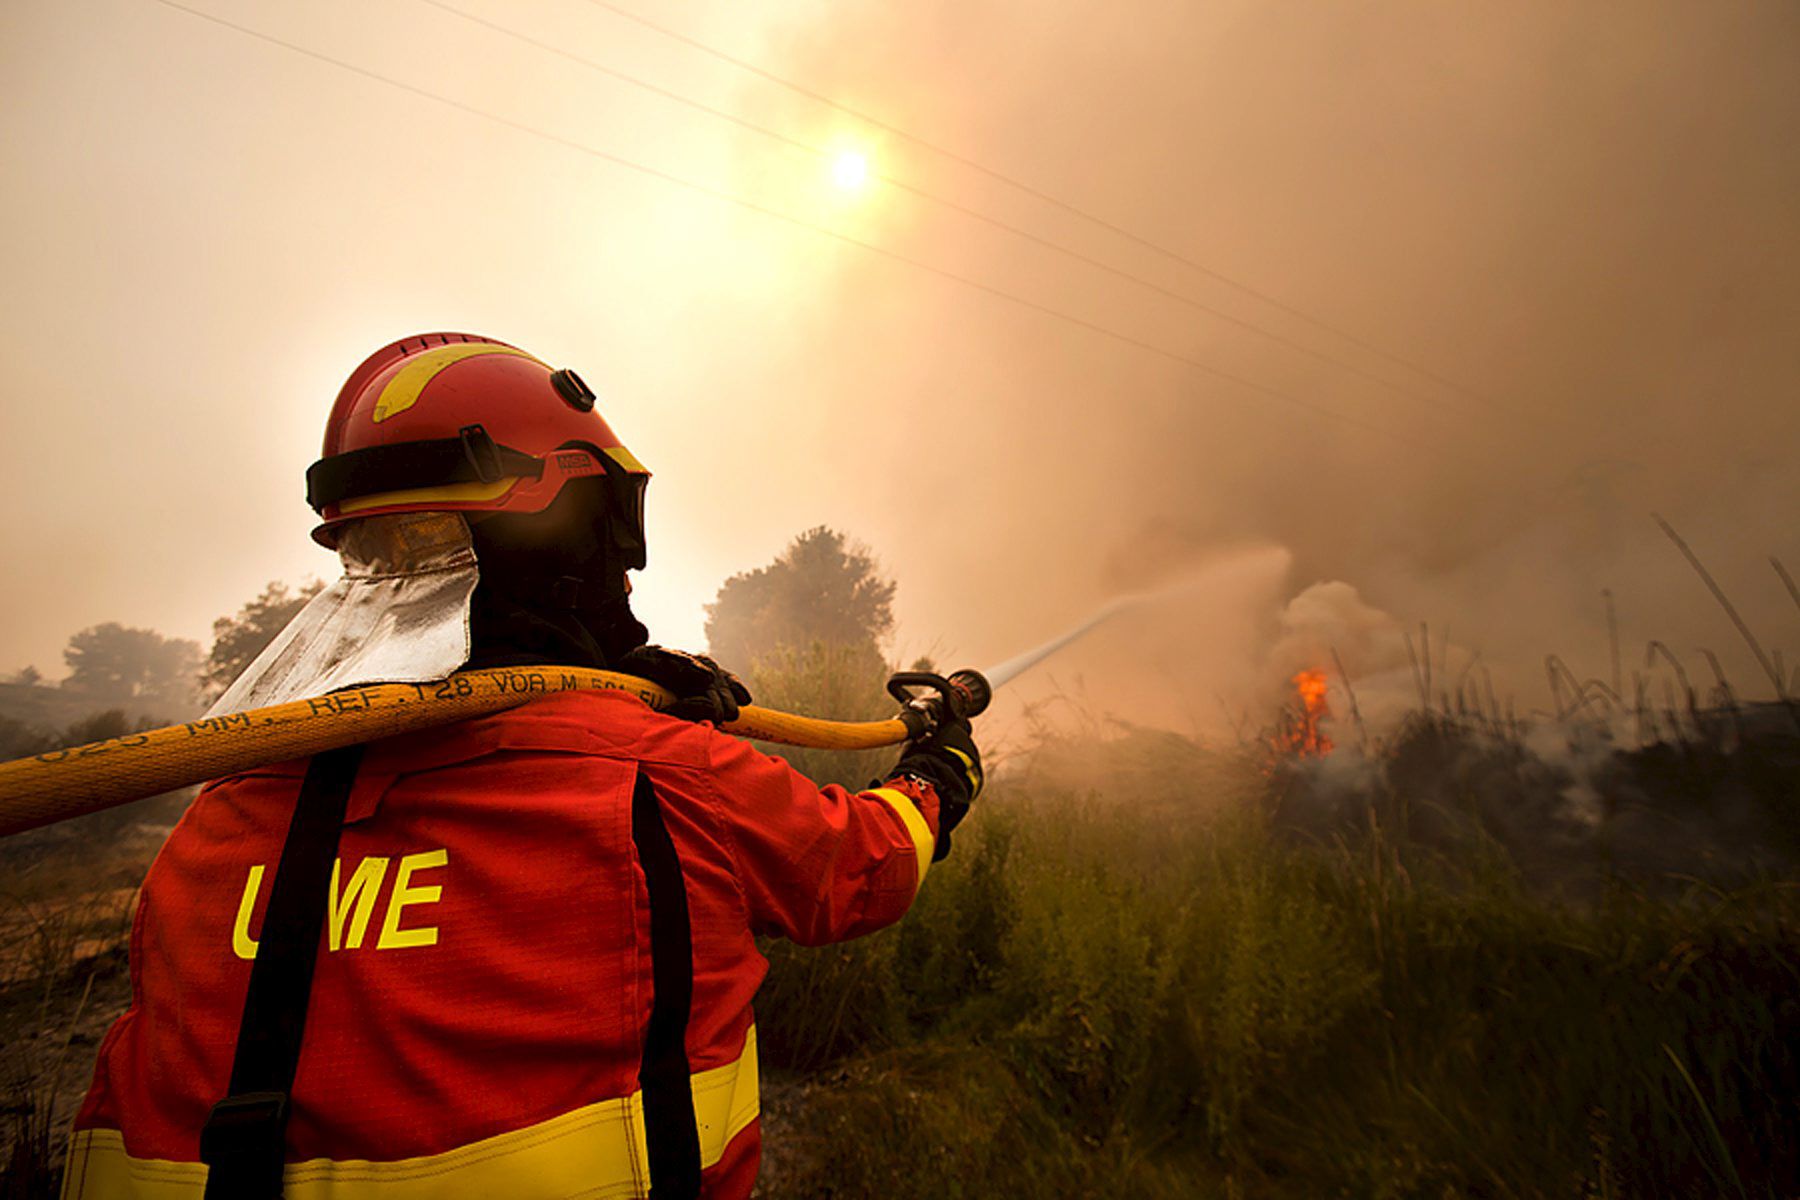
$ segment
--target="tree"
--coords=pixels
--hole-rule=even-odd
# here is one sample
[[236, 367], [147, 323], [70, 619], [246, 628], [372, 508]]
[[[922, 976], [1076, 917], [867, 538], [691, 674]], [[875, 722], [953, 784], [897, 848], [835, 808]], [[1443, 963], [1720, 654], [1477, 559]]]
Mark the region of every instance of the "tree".
[[[803, 532], [768, 566], [728, 578], [707, 610], [707, 634], [711, 652], [721, 663], [742, 674], [757, 702], [782, 709], [849, 720], [866, 720], [891, 715], [894, 705], [883, 687], [890, 668], [881, 647], [894, 625], [891, 608], [896, 586], [880, 576], [869, 551], [824, 526]], [[767, 744], [765, 749], [782, 757], [814, 781], [859, 787], [893, 762], [893, 750], [845, 753]]]
[[747, 671], [760, 659], [784, 651], [802, 651], [816, 643], [880, 656], [880, 645], [891, 631], [895, 583], [881, 578], [867, 548], [847, 541], [843, 534], [822, 526], [801, 533], [770, 565], [727, 578], [713, 603], [706, 606], [706, 632], [712, 654], [728, 667]]
[[277, 635], [325, 585], [315, 579], [293, 592], [283, 581], [271, 581], [259, 596], [245, 604], [235, 615], [218, 618], [213, 624], [214, 642], [199, 679], [203, 691], [211, 697], [222, 693], [274, 639]]
[[13, 673], [7, 682], [29, 687], [39, 686], [44, 681], [41, 672], [33, 665], [28, 665]]
[[181, 710], [191, 707], [195, 699], [193, 681], [200, 657], [199, 645], [191, 640], [168, 638], [152, 630], [124, 627], [114, 621], [85, 629], [73, 636], [63, 654], [70, 671], [62, 686], [110, 699], [148, 701]]

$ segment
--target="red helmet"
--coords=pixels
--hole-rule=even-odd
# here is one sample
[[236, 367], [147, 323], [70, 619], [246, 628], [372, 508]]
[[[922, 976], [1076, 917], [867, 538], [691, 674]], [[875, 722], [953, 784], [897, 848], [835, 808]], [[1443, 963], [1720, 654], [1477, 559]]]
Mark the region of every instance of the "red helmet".
[[630, 566], [643, 567], [643, 493], [649, 474], [594, 409], [595, 395], [573, 370], [555, 370], [519, 349], [492, 339], [460, 333], [432, 333], [399, 340], [370, 356], [349, 377], [335, 401], [326, 428], [322, 458], [307, 471], [308, 501], [324, 520], [312, 536], [325, 546], [335, 546], [335, 529], [347, 521], [375, 515], [419, 511], [459, 511], [471, 513], [538, 513], [547, 508], [570, 479], [606, 474], [610, 481], [612, 536]]

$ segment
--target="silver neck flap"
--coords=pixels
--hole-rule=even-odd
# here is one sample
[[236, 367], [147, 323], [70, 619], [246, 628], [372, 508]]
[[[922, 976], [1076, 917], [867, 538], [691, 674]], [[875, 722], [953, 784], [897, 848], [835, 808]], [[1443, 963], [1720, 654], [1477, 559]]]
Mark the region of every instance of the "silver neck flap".
[[217, 700], [206, 715], [219, 716], [357, 686], [442, 680], [467, 662], [470, 654], [470, 603], [480, 575], [468, 524], [458, 513], [410, 513], [372, 517], [343, 526], [337, 535], [344, 576], [311, 600]]

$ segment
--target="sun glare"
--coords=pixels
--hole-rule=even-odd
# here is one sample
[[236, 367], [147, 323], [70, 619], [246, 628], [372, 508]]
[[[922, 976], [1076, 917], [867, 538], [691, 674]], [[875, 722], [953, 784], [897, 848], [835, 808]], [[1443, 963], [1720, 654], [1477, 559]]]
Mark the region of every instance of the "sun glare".
[[870, 164], [866, 155], [851, 150], [837, 153], [832, 162], [832, 179], [840, 189], [853, 192], [863, 190], [871, 180]]

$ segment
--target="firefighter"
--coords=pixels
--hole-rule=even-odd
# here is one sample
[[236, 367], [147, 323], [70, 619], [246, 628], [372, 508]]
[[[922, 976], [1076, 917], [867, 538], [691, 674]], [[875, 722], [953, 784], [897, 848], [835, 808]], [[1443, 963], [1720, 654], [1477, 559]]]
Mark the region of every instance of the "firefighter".
[[644, 469], [594, 409], [595, 396], [579, 377], [489, 338], [435, 333], [394, 342], [363, 363], [338, 394], [308, 486], [321, 542], [338, 550], [345, 576], [313, 600], [221, 698], [212, 716], [330, 692], [329, 704], [354, 706], [358, 686], [399, 681], [432, 690], [461, 666], [582, 665], [646, 675], [680, 697], [665, 713], [622, 691], [557, 692], [511, 711], [220, 779], [203, 788], [147, 873], [131, 940], [132, 1004], [102, 1041], [93, 1085], [74, 1125], [64, 1196], [91, 1197], [739, 1197], [750, 1194], [760, 1155], [756, 1033], [750, 1003], [767, 969], [752, 937], [771, 933], [811, 946], [857, 937], [899, 920], [983, 781], [967, 725], [950, 725], [908, 745], [885, 781], [859, 793], [817, 784], [716, 728], [750, 699], [742, 684], [707, 658], [652, 648], [629, 606], [629, 571], [644, 566]]

